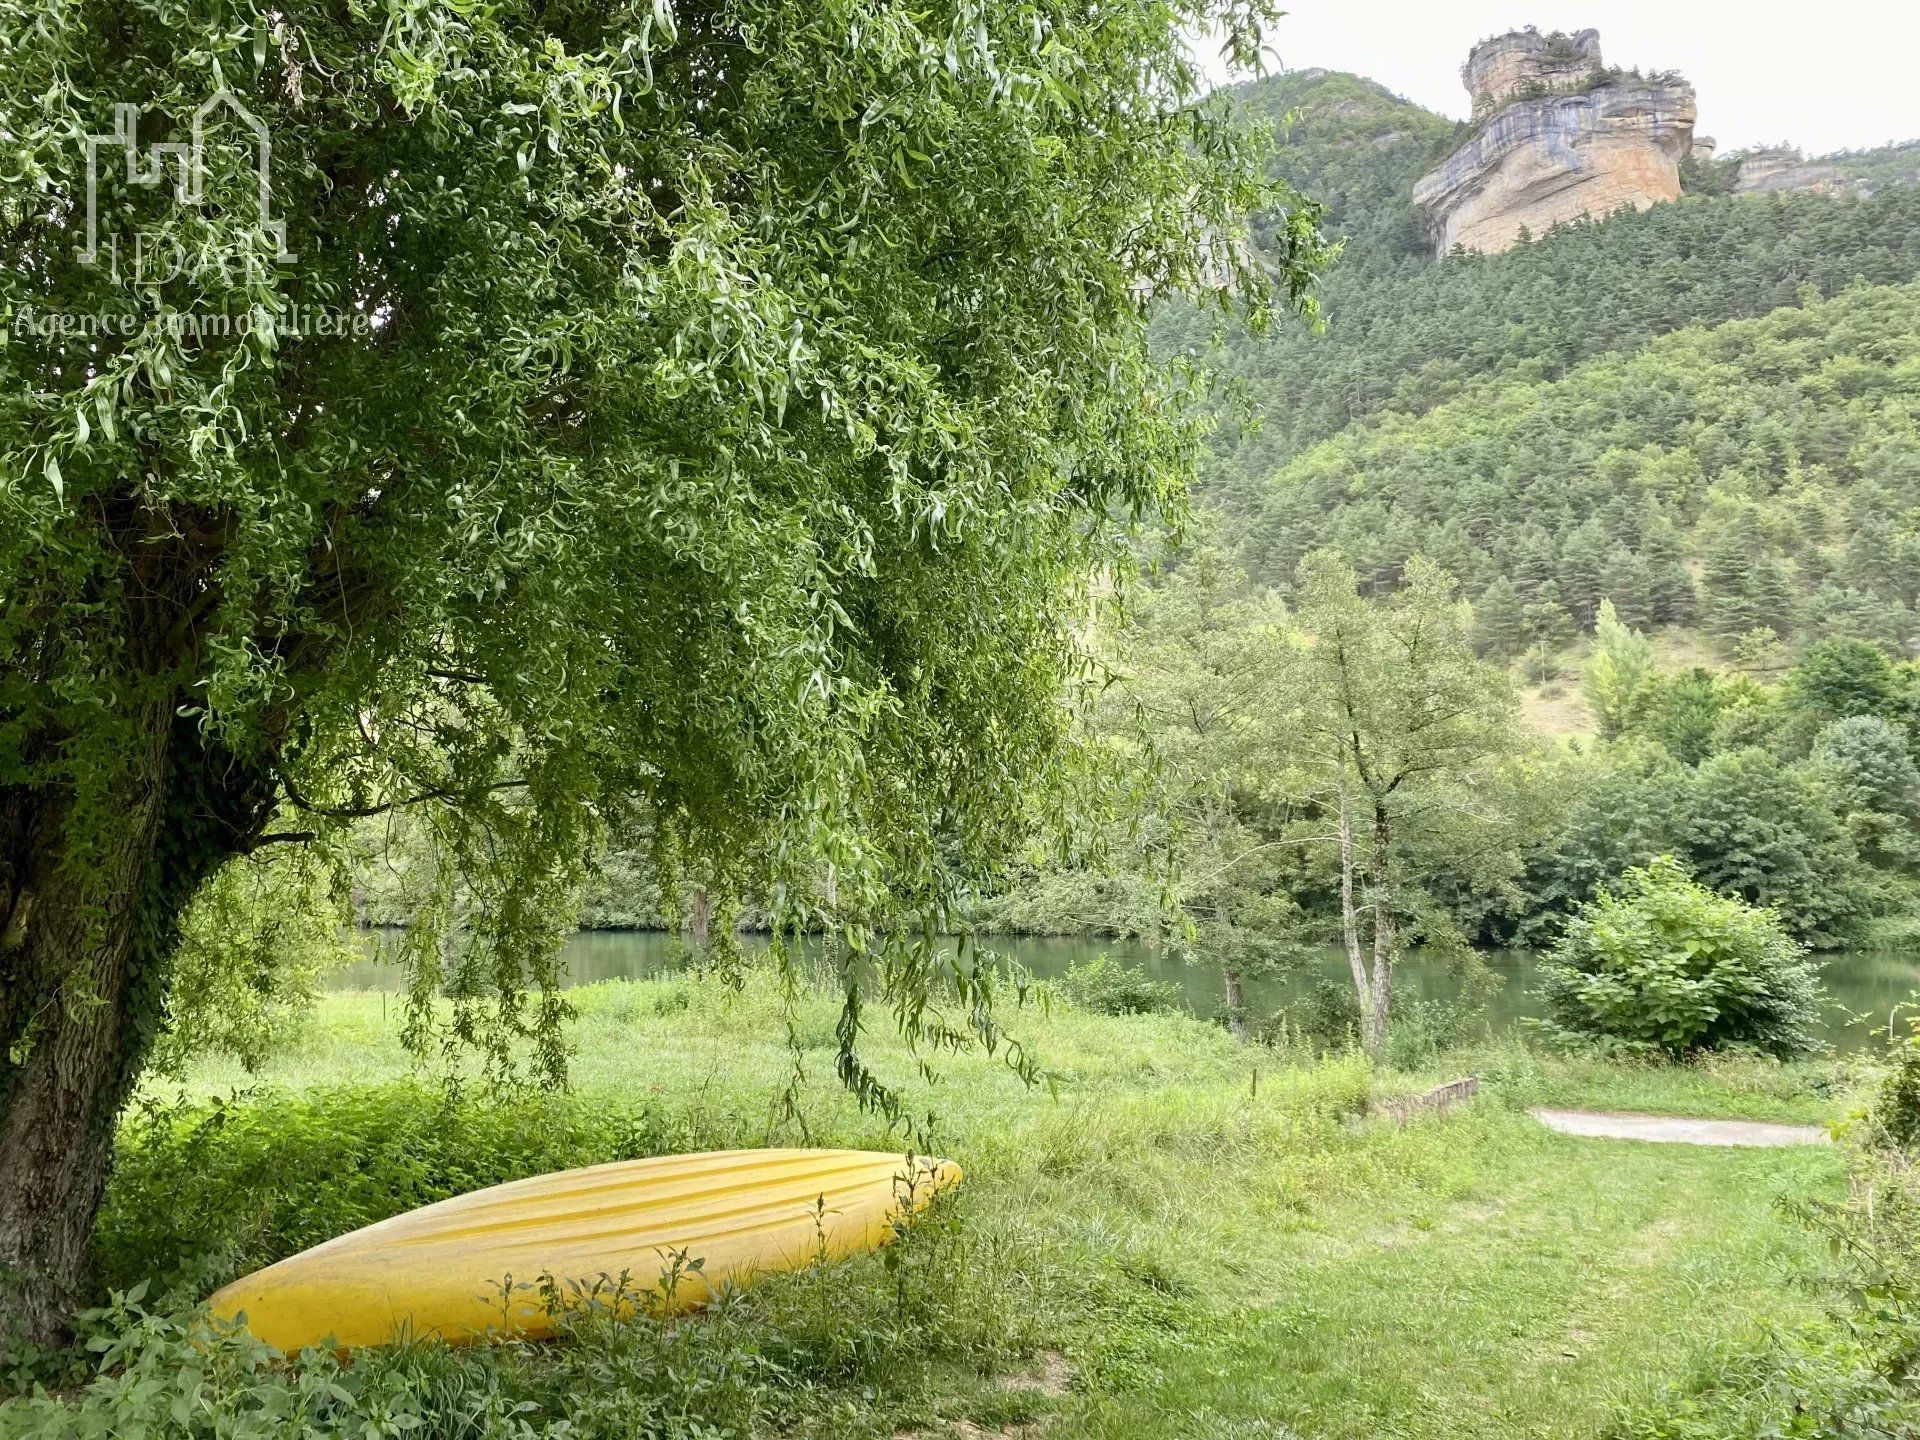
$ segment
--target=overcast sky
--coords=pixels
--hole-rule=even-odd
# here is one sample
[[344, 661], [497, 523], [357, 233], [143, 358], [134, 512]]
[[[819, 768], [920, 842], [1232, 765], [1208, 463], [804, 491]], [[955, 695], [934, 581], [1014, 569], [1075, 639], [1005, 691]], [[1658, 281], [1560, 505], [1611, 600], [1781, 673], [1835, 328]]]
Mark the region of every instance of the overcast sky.
[[1320, 67], [1355, 71], [1441, 113], [1464, 118], [1469, 104], [1457, 72], [1474, 42], [1487, 36], [1533, 23], [1543, 30], [1597, 28], [1608, 64], [1683, 72], [1699, 96], [1698, 133], [1714, 137], [1724, 150], [1787, 140], [1815, 153], [1920, 138], [1920, 0], [1829, 0], [1791, 5], [1774, 0], [1393, 0], [1293, 0], [1272, 39], [1285, 69]]

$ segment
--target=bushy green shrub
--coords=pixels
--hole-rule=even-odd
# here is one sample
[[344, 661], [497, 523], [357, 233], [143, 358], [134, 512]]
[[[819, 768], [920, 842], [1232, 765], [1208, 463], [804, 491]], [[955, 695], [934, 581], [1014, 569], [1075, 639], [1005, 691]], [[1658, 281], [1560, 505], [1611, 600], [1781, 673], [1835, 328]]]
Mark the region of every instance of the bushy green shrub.
[[1091, 960], [1072, 962], [1060, 982], [1060, 989], [1073, 1004], [1083, 1009], [1110, 1015], [1146, 1014], [1172, 1010], [1179, 1005], [1183, 993], [1175, 982], [1155, 980], [1144, 971], [1115, 960], [1104, 951]]
[[1619, 885], [1581, 908], [1543, 967], [1542, 995], [1549, 1011], [1548, 1027], [1563, 1039], [1597, 1040], [1622, 1051], [1675, 1057], [1722, 1049], [1750, 1049], [1785, 1057], [1812, 1051], [1822, 995], [1813, 961], [1771, 912], [1721, 896], [1694, 882], [1673, 858], [1663, 856], [1644, 868], [1627, 871]]
[[417, 1207], [492, 1184], [577, 1166], [740, 1142], [747, 1136], [661, 1119], [641, 1110], [571, 1096], [455, 1097], [425, 1083], [406, 1081], [376, 1086], [325, 1089], [298, 1096], [268, 1093], [171, 1106], [149, 1104], [121, 1124], [116, 1163], [96, 1233], [96, 1274], [101, 1294], [147, 1282], [163, 1309], [195, 1301], [221, 1283], [322, 1241]]
[[1360, 1011], [1356, 992], [1351, 984], [1323, 977], [1315, 982], [1299, 999], [1263, 1019], [1255, 1028], [1254, 1038], [1261, 1043], [1282, 1048], [1301, 1043], [1317, 1052], [1348, 1049], [1359, 1045]]

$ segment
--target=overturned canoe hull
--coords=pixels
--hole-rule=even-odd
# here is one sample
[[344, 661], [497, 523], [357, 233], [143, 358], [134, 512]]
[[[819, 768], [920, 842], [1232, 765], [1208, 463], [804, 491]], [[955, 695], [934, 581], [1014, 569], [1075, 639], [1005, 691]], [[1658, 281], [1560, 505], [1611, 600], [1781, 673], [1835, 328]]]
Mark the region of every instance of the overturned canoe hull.
[[864, 1151], [787, 1149], [716, 1152], [621, 1162], [527, 1179], [449, 1199], [339, 1237], [234, 1282], [213, 1295], [209, 1307], [221, 1319], [242, 1316], [256, 1335], [286, 1353], [323, 1343], [345, 1348], [389, 1343], [412, 1335], [460, 1343], [504, 1332], [538, 1337], [553, 1333], [555, 1312], [589, 1294], [620, 1309], [644, 1306], [670, 1312], [697, 1308], [724, 1286], [741, 1287], [764, 1275], [870, 1251], [893, 1239], [899, 1222], [961, 1176], [951, 1162]]

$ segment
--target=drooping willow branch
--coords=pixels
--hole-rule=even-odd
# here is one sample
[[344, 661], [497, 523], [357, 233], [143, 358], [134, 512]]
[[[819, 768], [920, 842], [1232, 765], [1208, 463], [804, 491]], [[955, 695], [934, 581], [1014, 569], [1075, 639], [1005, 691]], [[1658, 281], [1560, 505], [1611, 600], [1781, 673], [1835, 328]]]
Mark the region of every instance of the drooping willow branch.
[[526, 788], [529, 783], [526, 779], [514, 779], [495, 782], [475, 791], [461, 791], [442, 788], [429, 789], [401, 799], [364, 806], [324, 806], [308, 800], [283, 771], [279, 778], [286, 797], [295, 807], [307, 813], [335, 819], [361, 819], [381, 815], [435, 801], [452, 803], [470, 800], [479, 795]]

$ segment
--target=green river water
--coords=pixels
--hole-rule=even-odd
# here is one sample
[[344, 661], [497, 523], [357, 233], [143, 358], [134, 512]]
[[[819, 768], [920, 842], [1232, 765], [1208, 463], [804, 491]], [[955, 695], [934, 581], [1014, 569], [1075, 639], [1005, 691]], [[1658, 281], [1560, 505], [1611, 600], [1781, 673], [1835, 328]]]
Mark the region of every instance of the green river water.
[[[1920, 988], [1920, 953], [1904, 952], [1844, 952], [1824, 957], [1824, 977], [1831, 1001], [1826, 1036], [1839, 1047], [1862, 1044], [1873, 1027], [1887, 1025], [1889, 1011]], [[1075, 962], [1104, 953], [1179, 986], [1187, 1005], [1198, 1015], [1211, 1018], [1224, 1008], [1223, 980], [1218, 970], [1184, 963], [1164, 951], [1128, 941], [1082, 937], [1054, 938], [1007, 936], [985, 941], [1041, 978], [1058, 978]], [[562, 950], [570, 984], [583, 984], [656, 975], [676, 964], [672, 935], [645, 931], [577, 932]], [[1489, 1019], [1496, 1025], [1538, 1013], [1534, 974], [1539, 958], [1535, 952], [1492, 952], [1481, 957], [1501, 983], [1489, 1002]], [[1264, 1016], [1297, 1001], [1322, 977], [1346, 984], [1346, 964], [1342, 952], [1331, 948], [1316, 961], [1282, 977], [1250, 979], [1246, 985], [1249, 1010]], [[1396, 968], [1397, 994], [1444, 1001], [1458, 994], [1460, 980], [1442, 963], [1424, 960], [1416, 951]], [[335, 973], [330, 984], [341, 989], [399, 989], [400, 970], [377, 955], [391, 940], [377, 931], [363, 937], [371, 957]], [[761, 942], [746, 936], [749, 948]]]

